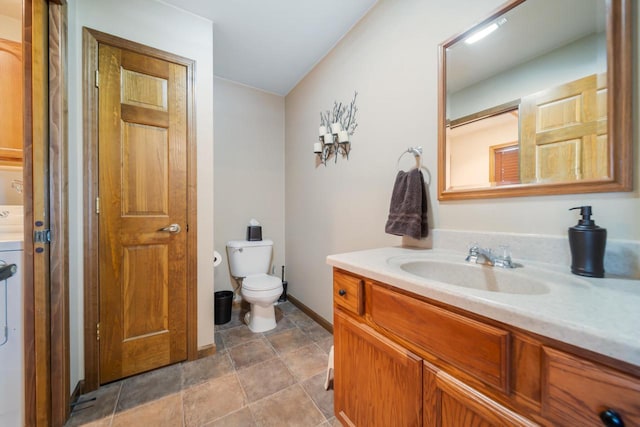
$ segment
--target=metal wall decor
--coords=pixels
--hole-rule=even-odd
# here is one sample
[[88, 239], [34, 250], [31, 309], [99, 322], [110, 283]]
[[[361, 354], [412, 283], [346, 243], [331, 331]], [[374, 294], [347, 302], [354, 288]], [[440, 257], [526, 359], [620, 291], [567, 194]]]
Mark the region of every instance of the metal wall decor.
[[351, 148], [351, 137], [354, 133], [357, 127], [356, 116], [358, 110], [356, 104], [357, 92], [354, 92], [354, 97], [350, 104], [339, 103], [335, 101], [332, 110], [328, 110], [320, 113], [319, 142], [314, 143], [314, 152], [318, 157], [320, 162], [326, 166], [328, 160], [333, 156], [336, 164], [339, 156], [348, 159]]

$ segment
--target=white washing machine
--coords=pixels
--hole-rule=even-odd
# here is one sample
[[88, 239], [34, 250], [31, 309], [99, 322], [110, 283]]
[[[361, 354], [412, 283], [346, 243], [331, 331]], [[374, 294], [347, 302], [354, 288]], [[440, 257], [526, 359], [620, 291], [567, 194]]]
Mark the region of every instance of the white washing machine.
[[6, 280], [0, 280], [0, 427], [22, 427], [24, 423], [24, 366], [23, 343], [24, 339], [23, 330], [23, 282], [22, 278], [23, 252], [23, 233], [0, 231], [0, 265], [16, 264], [17, 269], [14, 275]]

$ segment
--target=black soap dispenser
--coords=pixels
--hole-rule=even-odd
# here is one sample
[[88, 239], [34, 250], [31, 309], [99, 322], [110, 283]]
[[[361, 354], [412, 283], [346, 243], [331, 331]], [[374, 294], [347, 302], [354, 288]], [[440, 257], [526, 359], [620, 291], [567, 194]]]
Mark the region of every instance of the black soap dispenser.
[[604, 277], [604, 257], [607, 233], [605, 229], [597, 226], [591, 218], [592, 210], [591, 206], [582, 206], [569, 209], [569, 210], [580, 209], [580, 213], [582, 218], [577, 225], [568, 229], [569, 241], [572, 259], [571, 270], [573, 274], [590, 277]]

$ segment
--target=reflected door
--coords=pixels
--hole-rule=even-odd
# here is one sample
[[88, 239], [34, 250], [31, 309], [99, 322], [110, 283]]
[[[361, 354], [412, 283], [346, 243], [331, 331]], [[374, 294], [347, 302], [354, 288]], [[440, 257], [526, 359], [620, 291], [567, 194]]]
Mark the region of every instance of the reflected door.
[[607, 99], [606, 74], [594, 75], [528, 96], [522, 99], [520, 114], [521, 119], [520, 154], [521, 179], [523, 183], [560, 182], [609, 178], [609, 163], [607, 133]]
[[[104, 383], [186, 359], [187, 354], [186, 323], [186, 229], [186, 198], [187, 142], [186, 113], [186, 67], [99, 43], [99, 251], [100, 321], [99, 326], [100, 382]], [[173, 223], [179, 227], [167, 227]]]

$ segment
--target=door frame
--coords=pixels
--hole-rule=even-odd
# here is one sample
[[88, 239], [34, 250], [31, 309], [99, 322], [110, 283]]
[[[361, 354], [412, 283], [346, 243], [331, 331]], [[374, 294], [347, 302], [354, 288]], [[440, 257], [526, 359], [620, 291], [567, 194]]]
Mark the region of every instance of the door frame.
[[[24, 117], [23, 175], [24, 233], [24, 341], [25, 426], [63, 426], [69, 412], [69, 363], [68, 282], [67, 161], [67, 120], [66, 71], [67, 11], [66, 0], [22, 0], [23, 9]], [[34, 231], [43, 231], [47, 228], [51, 229], [51, 243], [34, 243]]]
[[100, 385], [99, 364], [99, 344], [97, 340], [97, 325], [99, 321], [98, 217], [96, 213], [95, 201], [98, 193], [98, 91], [95, 85], [95, 74], [98, 67], [98, 44], [102, 43], [118, 48], [132, 51], [185, 66], [187, 70], [187, 170], [187, 241], [186, 245], [187, 273], [187, 360], [194, 360], [198, 358], [197, 341], [197, 236], [196, 152], [195, 113], [195, 61], [92, 29], [83, 27], [83, 93], [84, 175], [83, 207], [84, 229], [84, 316], [85, 392], [97, 389]]

